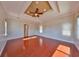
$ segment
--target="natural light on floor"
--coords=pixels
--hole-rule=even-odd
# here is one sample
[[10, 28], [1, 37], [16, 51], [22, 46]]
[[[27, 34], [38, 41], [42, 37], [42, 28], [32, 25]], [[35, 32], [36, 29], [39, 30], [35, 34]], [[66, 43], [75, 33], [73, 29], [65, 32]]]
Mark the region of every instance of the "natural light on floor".
[[66, 57], [70, 56], [70, 47], [62, 45], [59, 45], [56, 50], [52, 56], [55, 57]]

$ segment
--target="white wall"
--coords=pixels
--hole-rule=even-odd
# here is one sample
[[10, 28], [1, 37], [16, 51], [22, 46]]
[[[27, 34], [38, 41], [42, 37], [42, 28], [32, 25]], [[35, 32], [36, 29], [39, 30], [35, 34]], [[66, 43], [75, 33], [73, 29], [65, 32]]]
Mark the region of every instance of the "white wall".
[[23, 25], [21, 21], [12, 19], [8, 19], [7, 21], [8, 25], [7, 24], [8, 28], [8, 36], [23, 36]]
[[27, 19], [23, 20], [25, 19], [21, 20], [16, 18], [9, 18], [8, 20], [7, 18], [8, 26], [7, 24], [8, 28], [8, 35], [6, 36], [14, 38], [19, 37], [23, 37], [24, 35], [24, 24], [27, 24], [29, 27], [29, 35], [34, 35], [36, 31], [36, 26], [35, 28], [36, 24], [35, 26], [34, 22], [31, 22], [31, 24], [28, 20], [27, 22]]
[[54, 38], [58, 40], [61, 40], [73, 43], [74, 42], [73, 39], [72, 28], [71, 31], [71, 36], [64, 36], [62, 33], [63, 28], [62, 30], [62, 28], [63, 24], [68, 23], [72, 24], [71, 25], [71, 29], [72, 27], [73, 21], [72, 16], [65, 16], [65, 17], [54, 19], [49, 20], [49, 22], [47, 22], [43, 23], [44, 28], [43, 29], [43, 33], [40, 33], [38, 28], [37, 35], [40, 35], [45, 36], [50, 38]]
[[5, 32], [5, 28], [4, 30], [5, 27], [4, 24], [5, 26], [4, 21], [6, 16], [3, 8], [2, 7], [0, 3], [0, 56], [6, 43], [6, 38], [4, 36]]
[[78, 49], [79, 51], [79, 38], [76, 36], [78, 36], [77, 33], [77, 16], [79, 16], [79, 13], [75, 13], [77, 14], [74, 14], [73, 25], [74, 26], [73, 29], [73, 35], [74, 43]]
[[[56, 39], [65, 41], [73, 43], [74, 42], [73, 39], [73, 35], [72, 31], [74, 30], [71, 30], [71, 36], [64, 36], [62, 33], [62, 29], [63, 31], [62, 26], [62, 25], [66, 23], [70, 23], [72, 25], [73, 24], [73, 20], [72, 16], [65, 16], [65, 17], [54, 19], [49, 20], [49, 22], [46, 22], [42, 23], [44, 27], [42, 28], [44, 29], [42, 34], [41, 32], [40, 34], [39, 29], [39, 24], [32, 22], [30, 23], [29, 21], [21, 20], [14, 18], [16, 19], [9, 19], [7, 20], [8, 24], [8, 36], [11, 37], [9, 36], [14, 37], [23, 37], [24, 33], [24, 25], [25, 23], [29, 25], [29, 35], [40, 35], [45, 36], [51, 38], [55, 38]], [[27, 20], [27, 19], [26, 18], [26, 20]], [[72, 27], [72, 26], [71, 25], [71, 27]]]
[[[40, 33], [39, 31], [39, 27], [36, 33], [38, 35], [45, 36], [51, 38], [55, 38], [55, 39], [69, 42], [74, 43], [77, 48], [79, 49], [79, 39], [77, 37], [77, 16], [79, 16], [79, 13], [75, 13], [77, 14], [72, 14], [72, 15], [59, 18], [49, 20], [48, 22], [44, 22], [43, 25], [43, 33]], [[62, 25], [66, 23], [70, 23], [71, 25], [71, 35], [69, 36], [62, 35], [62, 29], [63, 31], [62, 26]]]
[[5, 14], [3, 9], [0, 4], [0, 37], [4, 35], [4, 24]]

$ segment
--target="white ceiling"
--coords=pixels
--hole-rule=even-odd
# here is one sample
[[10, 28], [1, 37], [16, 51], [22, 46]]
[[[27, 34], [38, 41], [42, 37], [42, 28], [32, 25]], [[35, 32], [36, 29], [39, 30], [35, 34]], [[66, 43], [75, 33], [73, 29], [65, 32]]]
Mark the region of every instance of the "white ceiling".
[[[70, 1], [60, 1], [56, 2], [58, 3], [58, 5], [60, 12], [58, 12], [57, 6], [55, 1], [49, 1], [49, 2], [51, 6], [54, 10], [49, 11], [44, 14], [38, 18], [42, 21], [43, 21], [47, 20], [52, 19], [61, 15], [61, 16], [65, 15], [69, 15], [73, 13], [78, 11], [79, 9], [79, 2], [77, 1], [71, 2], [73, 1], [68, 2]], [[1, 2], [2, 6], [6, 12], [9, 16], [16, 17], [14, 16], [19, 17], [27, 20], [31, 20], [35, 19], [35, 18], [28, 15], [24, 14], [24, 12], [29, 5], [30, 5], [31, 1], [1, 1], [0, 4]]]

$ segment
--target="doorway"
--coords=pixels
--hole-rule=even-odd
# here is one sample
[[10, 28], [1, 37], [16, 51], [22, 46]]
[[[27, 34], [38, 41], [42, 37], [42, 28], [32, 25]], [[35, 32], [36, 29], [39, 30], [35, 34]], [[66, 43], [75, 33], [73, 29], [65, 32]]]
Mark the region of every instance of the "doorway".
[[24, 24], [24, 37], [28, 37], [28, 33], [29, 27], [27, 24]]

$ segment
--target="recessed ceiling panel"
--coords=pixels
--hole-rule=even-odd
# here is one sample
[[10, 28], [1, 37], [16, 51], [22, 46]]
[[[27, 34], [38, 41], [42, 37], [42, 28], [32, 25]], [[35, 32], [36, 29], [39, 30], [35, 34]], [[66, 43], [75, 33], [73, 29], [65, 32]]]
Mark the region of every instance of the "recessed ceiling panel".
[[30, 5], [25, 11], [25, 13], [31, 16], [33, 16], [37, 14], [39, 14], [39, 15], [44, 13], [45, 12], [46, 12], [52, 9], [48, 1], [33, 1]]

